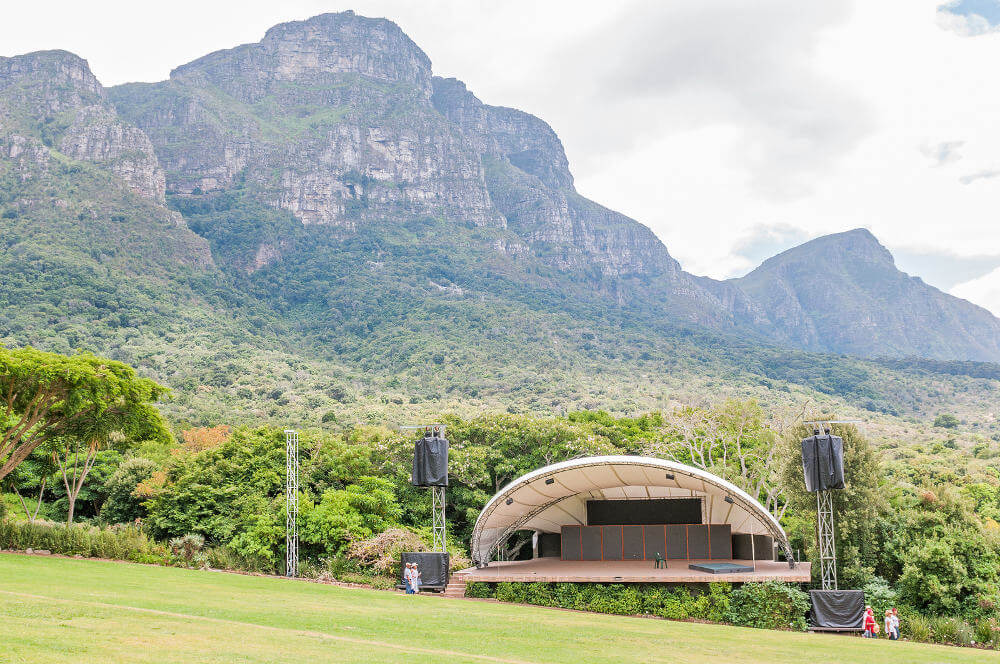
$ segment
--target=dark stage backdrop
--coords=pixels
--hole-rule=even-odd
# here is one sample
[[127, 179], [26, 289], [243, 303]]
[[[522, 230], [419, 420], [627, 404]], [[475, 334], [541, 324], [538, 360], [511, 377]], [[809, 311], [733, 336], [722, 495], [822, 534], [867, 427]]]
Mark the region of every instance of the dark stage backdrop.
[[587, 517], [589, 526], [606, 525], [641, 525], [664, 524], [702, 524], [702, 504], [700, 498], [679, 498], [677, 499], [599, 500], [587, 500]]

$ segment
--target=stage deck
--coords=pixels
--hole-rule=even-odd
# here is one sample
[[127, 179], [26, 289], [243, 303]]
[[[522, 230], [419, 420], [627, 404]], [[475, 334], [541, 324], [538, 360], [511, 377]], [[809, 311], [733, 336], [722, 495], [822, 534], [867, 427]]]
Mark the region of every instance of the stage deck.
[[754, 566], [754, 561], [738, 560], [670, 560], [666, 569], [654, 567], [653, 561], [564, 561], [557, 558], [539, 558], [533, 560], [501, 562], [491, 562], [488, 567], [481, 569], [470, 568], [454, 573], [466, 581], [497, 582], [596, 582], [619, 583], [680, 583], [747, 582], [775, 580], [789, 582], [810, 582], [810, 562], [798, 563], [793, 570], [786, 562], [757, 561], [753, 572], [713, 574], [689, 569], [689, 564], [729, 562]]

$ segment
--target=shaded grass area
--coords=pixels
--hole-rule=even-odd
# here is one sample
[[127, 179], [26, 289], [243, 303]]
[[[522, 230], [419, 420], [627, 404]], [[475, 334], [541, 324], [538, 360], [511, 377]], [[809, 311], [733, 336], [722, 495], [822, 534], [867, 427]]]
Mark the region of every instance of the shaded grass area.
[[765, 631], [723, 626], [587, 614], [567, 611], [335, 587], [299, 581], [85, 560], [0, 555], [0, 662], [484, 662], [637, 662], [832, 663], [877, 661], [881, 664], [1000, 661], [995, 653], [921, 644], [866, 641], [858, 638]]

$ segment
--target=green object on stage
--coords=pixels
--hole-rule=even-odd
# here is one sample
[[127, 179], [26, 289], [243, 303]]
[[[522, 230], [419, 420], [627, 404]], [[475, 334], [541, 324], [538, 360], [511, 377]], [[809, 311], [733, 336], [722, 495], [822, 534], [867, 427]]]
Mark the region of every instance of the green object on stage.
[[662, 568], [666, 569], [666, 562], [659, 552], [656, 552], [655, 555], [654, 568]]

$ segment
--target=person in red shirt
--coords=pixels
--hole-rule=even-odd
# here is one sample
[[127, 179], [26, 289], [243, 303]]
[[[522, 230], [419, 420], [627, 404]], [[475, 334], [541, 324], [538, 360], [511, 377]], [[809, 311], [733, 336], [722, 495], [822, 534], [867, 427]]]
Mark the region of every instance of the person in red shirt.
[[864, 638], [875, 638], [878, 627], [877, 628], [877, 623], [874, 617], [873, 607], [867, 606], [865, 611], [864, 620]]

